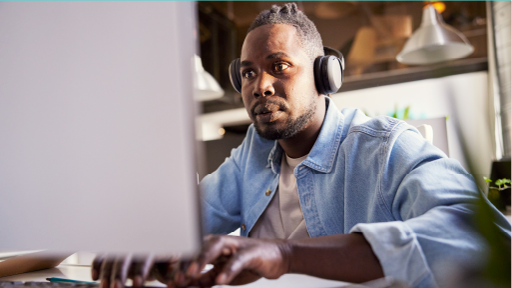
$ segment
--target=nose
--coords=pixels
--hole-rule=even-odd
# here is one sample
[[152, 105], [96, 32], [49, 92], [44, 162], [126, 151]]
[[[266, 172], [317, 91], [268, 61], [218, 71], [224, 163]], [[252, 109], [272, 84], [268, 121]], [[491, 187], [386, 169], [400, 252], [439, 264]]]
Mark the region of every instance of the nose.
[[265, 97], [274, 95], [275, 92], [274, 87], [274, 78], [273, 76], [268, 74], [264, 72], [260, 74], [259, 78], [256, 82], [254, 89], [253, 94], [254, 97], [258, 97], [262, 96]]

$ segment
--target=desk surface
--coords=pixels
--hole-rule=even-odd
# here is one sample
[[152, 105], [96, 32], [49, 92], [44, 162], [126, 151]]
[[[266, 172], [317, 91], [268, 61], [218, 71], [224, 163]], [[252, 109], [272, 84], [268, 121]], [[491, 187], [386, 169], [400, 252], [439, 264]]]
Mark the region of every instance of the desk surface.
[[[261, 279], [253, 283], [242, 286], [215, 286], [219, 288], [224, 287], [262, 288], [270, 288], [274, 287], [279, 288], [331, 288], [347, 286], [349, 283], [327, 280], [309, 276], [296, 274], [287, 274], [276, 280]], [[58, 277], [71, 279], [75, 280], [92, 281], [91, 276], [91, 270], [90, 266], [84, 265], [72, 265], [62, 264], [54, 268], [0, 278], [0, 281], [45, 281], [45, 278], [50, 277]], [[147, 286], [157, 286], [164, 287], [166, 286], [157, 281], [147, 282]]]

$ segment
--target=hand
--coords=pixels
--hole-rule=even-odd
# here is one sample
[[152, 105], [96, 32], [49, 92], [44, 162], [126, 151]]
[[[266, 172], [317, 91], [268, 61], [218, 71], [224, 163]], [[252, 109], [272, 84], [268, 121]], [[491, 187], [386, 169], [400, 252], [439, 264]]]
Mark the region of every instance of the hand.
[[[196, 259], [191, 262], [187, 269], [183, 272], [177, 272], [173, 280], [168, 283], [168, 287], [186, 286], [188, 285], [206, 287], [225, 284], [236, 285], [246, 284], [255, 281], [261, 277], [272, 279], [276, 279], [289, 271], [290, 261], [290, 250], [285, 240], [268, 240], [231, 236], [225, 236], [209, 235], [205, 237], [202, 251]], [[214, 268], [205, 273], [201, 274], [206, 264], [213, 264]]]
[[150, 281], [156, 279], [163, 283], [167, 283], [170, 279], [170, 274], [173, 270], [173, 266], [177, 263], [178, 259], [174, 257], [159, 257], [157, 258], [152, 255], [147, 255], [143, 256], [130, 254], [118, 256], [104, 254], [96, 256], [92, 264], [92, 279], [96, 280], [100, 279], [100, 288], [123, 288], [126, 279], [132, 279], [133, 283], [133, 287], [141, 287], [147, 279]]

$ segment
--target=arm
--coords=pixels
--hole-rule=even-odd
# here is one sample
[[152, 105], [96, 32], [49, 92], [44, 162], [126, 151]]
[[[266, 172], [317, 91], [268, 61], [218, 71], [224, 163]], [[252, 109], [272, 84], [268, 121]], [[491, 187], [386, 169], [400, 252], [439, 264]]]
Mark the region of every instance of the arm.
[[[186, 272], [177, 274], [172, 285], [182, 286], [189, 285], [209, 286], [227, 284], [234, 285], [245, 284], [255, 280], [259, 277], [275, 279], [286, 273], [297, 273], [335, 280], [354, 282], [363, 282], [383, 277], [383, 273], [378, 260], [373, 253], [371, 248], [361, 233], [352, 233], [297, 240], [261, 239], [227, 236], [209, 236], [199, 257], [191, 264]], [[201, 274], [201, 270], [209, 263], [215, 264], [214, 268], [207, 273]]]
[[384, 277], [383, 271], [379, 261], [373, 252], [372, 248], [361, 233], [352, 233], [348, 234], [343, 234], [296, 240], [289, 240], [288, 245], [291, 251], [290, 256], [290, 264], [289, 273], [294, 273], [305, 274], [321, 278], [359, 283], [368, 281]]
[[[465, 171], [457, 161], [444, 157], [442, 152], [430, 145], [412, 131], [405, 131], [396, 137], [388, 140], [388, 144], [381, 152], [382, 157], [380, 161], [386, 165], [382, 167], [383, 174], [379, 184], [381, 197], [390, 216], [390, 222], [372, 223], [361, 223], [352, 228], [349, 232], [361, 232], [370, 244], [381, 264], [386, 276], [391, 276], [404, 282], [413, 287], [436, 287], [443, 282], [443, 278], [449, 277], [447, 267], [457, 267], [482, 262], [485, 257], [485, 244], [474, 227], [473, 218], [478, 196], [478, 189], [472, 176]], [[510, 224], [495, 218], [503, 228], [510, 240]]]

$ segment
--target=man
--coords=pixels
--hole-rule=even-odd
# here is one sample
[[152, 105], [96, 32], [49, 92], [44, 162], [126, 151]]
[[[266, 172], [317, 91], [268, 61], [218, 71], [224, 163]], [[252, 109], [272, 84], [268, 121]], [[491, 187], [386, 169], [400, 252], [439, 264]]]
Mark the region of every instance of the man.
[[[302, 273], [324, 278], [353, 282], [362, 282], [386, 276], [391, 276], [413, 287], [437, 287], [443, 272], [451, 260], [474, 261], [485, 248], [468, 221], [479, 191], [472, 178], [460, 165], [426, 142], [415, 129], [401, 121], [386, 117], [371, 119], [355, 109], [338, 110], [330, 99], [316, 90], [313, 69], [314, 59], [324, 54], [321, 39], [313, 23], [293, 3], [261, 13], [253, 23], [243, 44], [240, 63], [242, 97], [249, 116], [253, 122], [244, 141], [214, 173], [205, 177], [202, 182], [205, 231], [214, 234], [226, 234], [240, 227], [242, 236], [252, 237], [208, 236], [201, 254], [185, 269], [173, 276], [168, 286], [231, 284], [247, 283], [262, 277], [275, 279], [286, 273]], [[101, 278], [104, 285], [126, 277], [130, 261], [104, 261], [100, 258], [94, 263], [93, 278]], [[147, 275], [151, 261], [145, 261], [146, 265], [138, 265], [132, 274], [138, 285]], [[201, 269], [208, 263], [217, 264], [208, 273], [200, 274]], [[510, 238], [510, 224], [503, 222], [503, 232]]]

